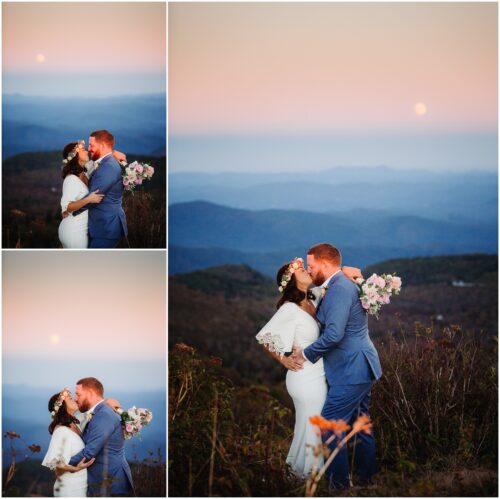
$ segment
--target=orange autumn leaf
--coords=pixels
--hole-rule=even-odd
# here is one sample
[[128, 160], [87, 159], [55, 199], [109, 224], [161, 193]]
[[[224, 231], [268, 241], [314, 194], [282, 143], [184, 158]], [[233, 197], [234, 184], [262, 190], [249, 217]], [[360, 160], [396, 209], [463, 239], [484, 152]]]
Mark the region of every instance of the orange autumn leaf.
[[340, 433], [348, 431], [351, 427], [342, 420], [327, 420], [321, 416], [317, 415], [309, 418], [310, 423], [318, 427], [322, 430], [328, 430], [333, 431], [336, 433]]
[[341, 433], [346, 432], [350, 429], [350, 426], [343, 420], [341, 419], [337, 421], [333, 420], [329, 422], [331, 430], [337, 433]]
[[364, 432], [365, 434], [369, 434], [371, 433], [371, 429], [373, 426], [369, 417], [365, 415], [360, 415], [356, 421], [353, 426], [353, 433]]
[[317, 426], [321, 428], [327, 420], [321, 416], [317, 415], [315, 416], [311, 416], [309, 419], [310, 423]]

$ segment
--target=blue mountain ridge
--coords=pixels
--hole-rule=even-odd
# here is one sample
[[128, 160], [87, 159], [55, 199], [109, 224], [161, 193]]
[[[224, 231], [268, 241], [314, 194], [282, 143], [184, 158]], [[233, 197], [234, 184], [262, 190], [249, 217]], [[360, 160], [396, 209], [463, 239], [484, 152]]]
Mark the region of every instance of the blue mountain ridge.
[[169, 205], [197, 201], [206, 201], [230, 207], [252, 210], [277, 209], [298, 210], [314, 212], [344, 212], [353, 210], [390, 211], [394, 214], [415, 215], [430, 219], [450, 221], [459, 217], [463, 220], [485, 223], [498, 217], [498, 177], [496, 173], [482, 171], [472, 172], [436, 172], [425, 170], [401, 170], [380, 166], [371, 167], [334, 168], [322, 171], [313, 171], [290, 175], [272, 173], [264, 174], [238, 173], [214, 174], [170, 173], [169, 178]]
[[427, 219], [419, 216], [364, 210], [342, 213], [315, 213], [297, 210], [243, 210], [201, 201], [171, 205], [169, 213], [170, 273], [186, 272], [224, 263], [245, 263], [269, 275], [273, 275], [278, 265], [295, 256], [303, 256], [310, 244], [327, 241], [333, 243], [341, 249], [346, 264], [362, 267], [389, 258], [470, 253], [474, 252], [497, 253], [498, 231], [496, 221], [488, 220], [484, 223], [464, 222], [458, 219], [452, 222]]
[[67, 142], [82, 139], [88, 142], [88, 135], [93, 130], [107, 128], [115, 135], [117, 149], [132, 151], [142, 154], [165, 155], [166, 149], [166, 99], [164, 95], [120, 97], [103, 99], [91, 98], [47, 98], [5, 95], [3, 99], [2, 110], [2, 152], [4, 158], [23, 152], [61, 150]]

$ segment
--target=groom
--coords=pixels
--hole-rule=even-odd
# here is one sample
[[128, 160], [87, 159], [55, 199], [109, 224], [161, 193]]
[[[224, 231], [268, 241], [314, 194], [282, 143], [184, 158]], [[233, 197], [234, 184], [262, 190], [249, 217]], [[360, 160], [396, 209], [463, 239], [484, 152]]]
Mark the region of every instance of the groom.
[[89, 248], [113, 248], [117, 246], [121, 238], [127, 235], [127, 226], [125, 214], [122, 207], [123, 184], [121, 167], [113, 155], [113, 149], [115, 141], [114, 137], [108, 130], [98, 130], [90, 134], [88, 151], [95, 165], [89, 180], [89, 192], [97, 191], [105, 196], [100, 203], [88, 204], [83, 208], [74, 213], [74, 215], [81, 213], [85, 209], [89, 210], [88, 224], [90, 240]]
[[[321, 333], [319, 339], [303, 350], [299, 349], [294, 351], [293, 358], [300, 362], [307, 360], [314, 363], [323, 358], [328, 387], [328, 393], [321, 415], [328, 420], [341, 419], [351, 426], [361, 413], [369, 416], [369, 404], [372, 385], [382, 374], [378, 354], [369, 336], [367, 315], [362, 307], [357, 286], [341, 272], [341, 256], [339, 250], [330, 244], [322, 243], [310, 248], [307, 255], [307, 269], [315, 285], [323, 287], [323, 297], [316, 311], [316, 316], [321, 325]], [[360, 482], [366, 484], [376, 472], [375, 445], [373, 434], [366, 435], [362, 432], [355, 437], [354, 457]], [[348, 453], [345, 445], [328, 468], [326, 475], [332, 488], [339, 489], [350, 487]], [[335, 450], [337, 441], [330, 443], [330, 450]], [[325, 441], [331, 435], [324, 435]]]
[[95, 378], [83, 378], [77, 382], [75, 393], [75, 399], [80, 411], [84, 416], [82, 437], [85, 444], [84, 449], [72, 457], [69, 464], [76, 465], [84, 458], [88, 461], [95, 457], [95, 462], [87, 469], [88, 475], [88, 495], [94, 497], [127, 496], [133, 496], [133, 484], [130, 468], [125, 457], [124, 440], [120, 416], [104, 402], [104, 392], [103, 385]]

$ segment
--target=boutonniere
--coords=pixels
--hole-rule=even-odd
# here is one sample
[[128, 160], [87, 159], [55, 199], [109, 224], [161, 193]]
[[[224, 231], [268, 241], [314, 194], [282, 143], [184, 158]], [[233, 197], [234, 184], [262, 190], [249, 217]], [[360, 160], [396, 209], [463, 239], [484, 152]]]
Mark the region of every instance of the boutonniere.
[[321, 293], [321, 298], [325, 298], [324, 297], [329, 288], [327, 285], [326, 287], [322, 288]]
[[87, 424], [90, 423], [90, 422], [92, 419], [95, 413], [93, 412], [92, 412], [88, 415], [87, 420]]

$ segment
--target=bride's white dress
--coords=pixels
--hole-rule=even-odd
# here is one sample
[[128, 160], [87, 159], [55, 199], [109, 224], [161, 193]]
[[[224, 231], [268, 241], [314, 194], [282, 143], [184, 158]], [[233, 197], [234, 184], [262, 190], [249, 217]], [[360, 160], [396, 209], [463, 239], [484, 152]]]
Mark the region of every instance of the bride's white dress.
[[[298, 476], [303, 477], [310, 473], [315, 459], [311, 448], [305, 444], [315, 446], [321, 442], [321, 438], [316, 432], [315, 428], [309, 421], [309, 416], [320, 415], [327, 395], [327, 387], [322, 358], [314, 364], [306, 360], [301, 371], [287, 371], [286, 380], [287, 390], [293, 400], [295, 408], [295, 416], [294, 437], [287, 458], [287, 462]], [[256, 337], [259, 343], [267, 345], [271, 351], [281, 354], [292, 351], [294, 345], [303, 349], [310, 345], [318, 338], [320, 330], [317, 322], [310, 314], [294, 303], [287, 302], [280, 307], [272, 318], [261, 330]], [[321, 454], [317, 464], [320, 468], [324, 463]]]
[[[41, 464], [53, 470], [59, 465], [66, 465], [70, 462], [71, 457], [81, 451], [85, 446], [82, 438], [69, 428], [64, 426], [59, 426], [54, 431], [52, 435], [48, 450]], [[87, 493], [87, 469], [83, 469], [74, 473], [66, 472], [56, 479], [54, 486], [54, 497], [86, 497]]]
[[[88, 248], [88, 211], [86, 210], [76, 216], [70, 214], [60, 222], [58, 233], [59, 239], [64, 248]], [[76, 175], [70, 174], [65, 177], [63, 184], [61, 204], [61, 212], [66, 211], [69, 203], [80, 200], [89, 194], [89, 190], [86, 184]]]

